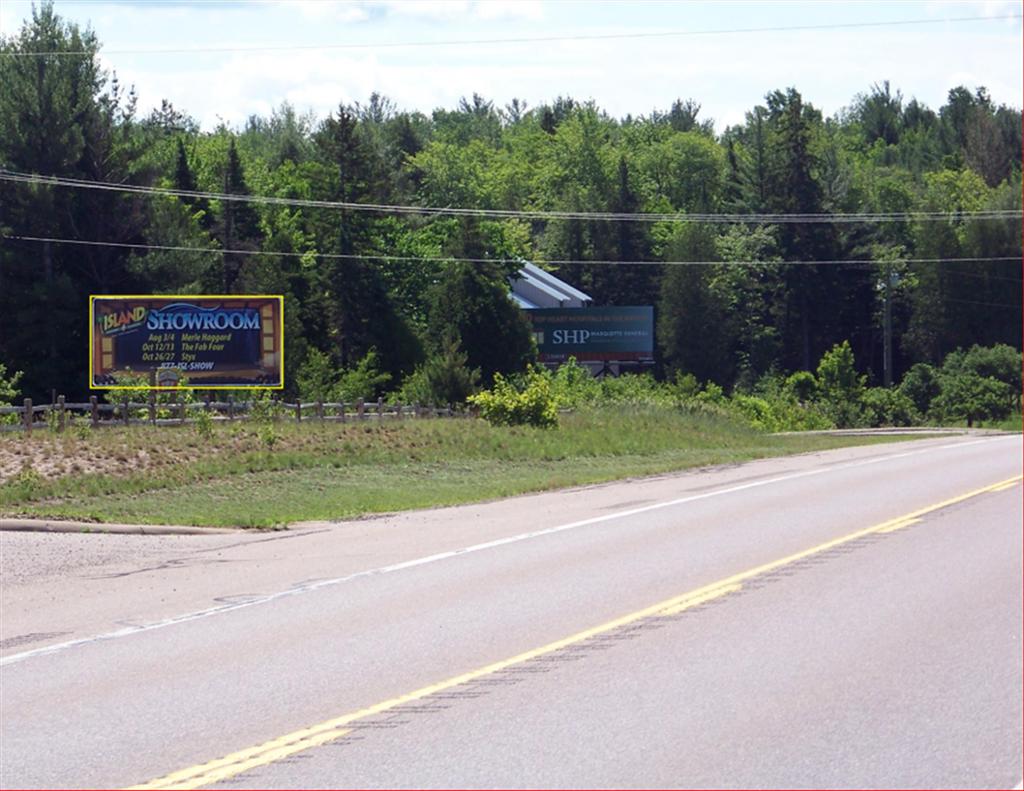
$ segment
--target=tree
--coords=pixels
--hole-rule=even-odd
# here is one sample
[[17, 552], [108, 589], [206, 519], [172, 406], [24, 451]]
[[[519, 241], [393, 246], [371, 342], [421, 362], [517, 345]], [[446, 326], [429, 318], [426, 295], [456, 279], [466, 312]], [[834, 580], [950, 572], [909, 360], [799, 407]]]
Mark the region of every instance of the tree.
[[855, 106], [855, 115], [862, 127], [865, 141], [870, 144], [876, 140], [881, 140], [887, 145], [895, 145], [899, 141], [902, 130], [903, 118], [902, 96], [899, 91], [891, 92], [889, 81], [887, 80], [880, 85], [876, 83], [869, 94], [858, 97]]
[[[732, 385], [735, 361], [730, 353], [734, 343], [733, 332], [724, 300], [712, 286], [712, 268], [703, 263], [669, 266], [662, 280], [658, 315], [657, 336], [667, 370], [691, 374], [701, 381], [713, 381], [722, 385]], [[666, 247], [666, 255], [677, 261], [707, 262], [716, 259], [714, 234], [707, 226], [688, 225], [680, 227]]]
[[[6, 170], [132, 184], [131, 162], [137, 157], [133, 93], [122, 91], [115, 78], [109, 81], [98, 62], [99, 43], [91, 31], [60, 19], [50, 2], [43, 2], [14, 37], [0, 39], [0, 162]], [[83, 356], [73, 350], [84, 348], [87, 329], [80, 310], [90, 293], [103, 293], [115, 289], [131, 293], [138, 285], [126, 267], [127, 249], [6, 240], [0, 248], [0, 358], [14, 361], [24, 372], [23, 389], [36, 399], [56, 387], [70, 394], [85, 392]], [[61, 239], [144, 241], [145, 216], [141, 197], [109, 192], [73, 190], [64, 187], [4, 183], [0, 189], [4, 230], [19, 235]]]
[[860, 415], [862, 398], [866, 379], [857, 373], [852, 348], [845, 339], [841, 344], [837, 344], [822, 356], [816, 371], [817, 392], [826, 412], [834, 421], [838, 428], [845, 428], [855, 425]]
[[537, 356], [530, 325], [523, 311], [509, 299], [507, 284], [498, 268], [488, 264], [451, 263], [432, 292], [428, 328], [428, 342], [436, 353], [443, 352], [444, 339], [456, 332], [466, 356], [466, 367], [480, 370], [485, 384], [490, 384], [497, 373], [509, 374], [521, 371]]
[[[217, 231], [223, 249], [221, 281], [222, 293], [232, 293], [249, 253], [258, 250], [263, 236], [259, 216], [254, 204], [246, 201], [222, 200]], [[223, 171], [223, 189], [224, 194], [246, 196], [251, 194], [245, 179], [243, 168], [237, 151], [234, 136], [230, 136], [226, 162]]]

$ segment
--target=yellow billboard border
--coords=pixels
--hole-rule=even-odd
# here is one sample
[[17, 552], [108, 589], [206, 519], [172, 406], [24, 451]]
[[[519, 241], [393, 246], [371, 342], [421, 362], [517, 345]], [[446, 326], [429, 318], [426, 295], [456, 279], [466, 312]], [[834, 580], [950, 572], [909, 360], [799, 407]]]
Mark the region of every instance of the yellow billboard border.
[[[89, 360], [89, 390], [151, 390], [164, 391], [187, 390], [234, 390], [239, 389], [284, 390], [284, 296], [279, 294], [263, 294], [259, 295], [247, 294], [201, 294], [173, 295], [157, 294], [134, 294], [128, 295], [112, 294], [89, 295], [89, 342], [88, 346]], [[213, 300], [276, 299], [279, 303], [279, 328], [281, 343], [279, 366], [280, 384], [275, 386], [261, 385], [212, 385], [160, 386], [142, 385], [134, 386], [122, 385], [94, 386], [93, 351], [95, 319], [94, 304], [97, 299], [170, 299], [193, 300]]]

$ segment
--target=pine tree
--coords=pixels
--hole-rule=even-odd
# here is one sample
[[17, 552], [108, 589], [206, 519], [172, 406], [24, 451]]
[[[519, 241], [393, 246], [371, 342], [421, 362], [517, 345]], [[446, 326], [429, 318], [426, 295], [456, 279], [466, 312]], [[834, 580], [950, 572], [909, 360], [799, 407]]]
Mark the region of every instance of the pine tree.
[[[219, 226], [219, 235], [223, 250], [222, 283], [223, 293], [232, 293], [249, 252], [258, 250], [263, 237], [259, 215], [253, 203], [246, 201], [224, 200], [222, 204]], [[225, 194], [246, 196], [251, 194], [246, 182], [233, 136], [229, 143], [226, 165], [223, 176], [223, 190]]]

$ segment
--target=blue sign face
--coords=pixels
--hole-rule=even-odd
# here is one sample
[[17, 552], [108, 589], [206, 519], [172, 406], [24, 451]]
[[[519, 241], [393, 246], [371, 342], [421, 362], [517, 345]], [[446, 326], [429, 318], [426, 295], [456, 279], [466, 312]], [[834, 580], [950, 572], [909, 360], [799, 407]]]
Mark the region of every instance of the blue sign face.
[[649, 306], [570, 308], [535, 309], [525, 311], [531, 320], [541, 362], [559, 362], [574, 356], [578, 361], [619, 361], [652, 359], [654, 348], [653, 308]]

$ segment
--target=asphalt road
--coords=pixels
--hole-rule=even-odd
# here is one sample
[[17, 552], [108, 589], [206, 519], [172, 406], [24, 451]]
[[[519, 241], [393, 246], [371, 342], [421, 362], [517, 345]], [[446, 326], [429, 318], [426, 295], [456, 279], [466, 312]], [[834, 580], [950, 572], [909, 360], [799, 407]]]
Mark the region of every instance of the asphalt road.
[[[931, 440], [830, 452], [356, 523], [310, 525], [296, 532], [266, 536], [159, 537], [2, 534], [0, 625], [0, 784], [4, 787], [115, 787], [150, 783], [160, 787], [827, 787], [1012, 788], [1022, 780], [1022, 445], [1019, 437]], [[65, 537], [78, 552], [47, 551]]]

